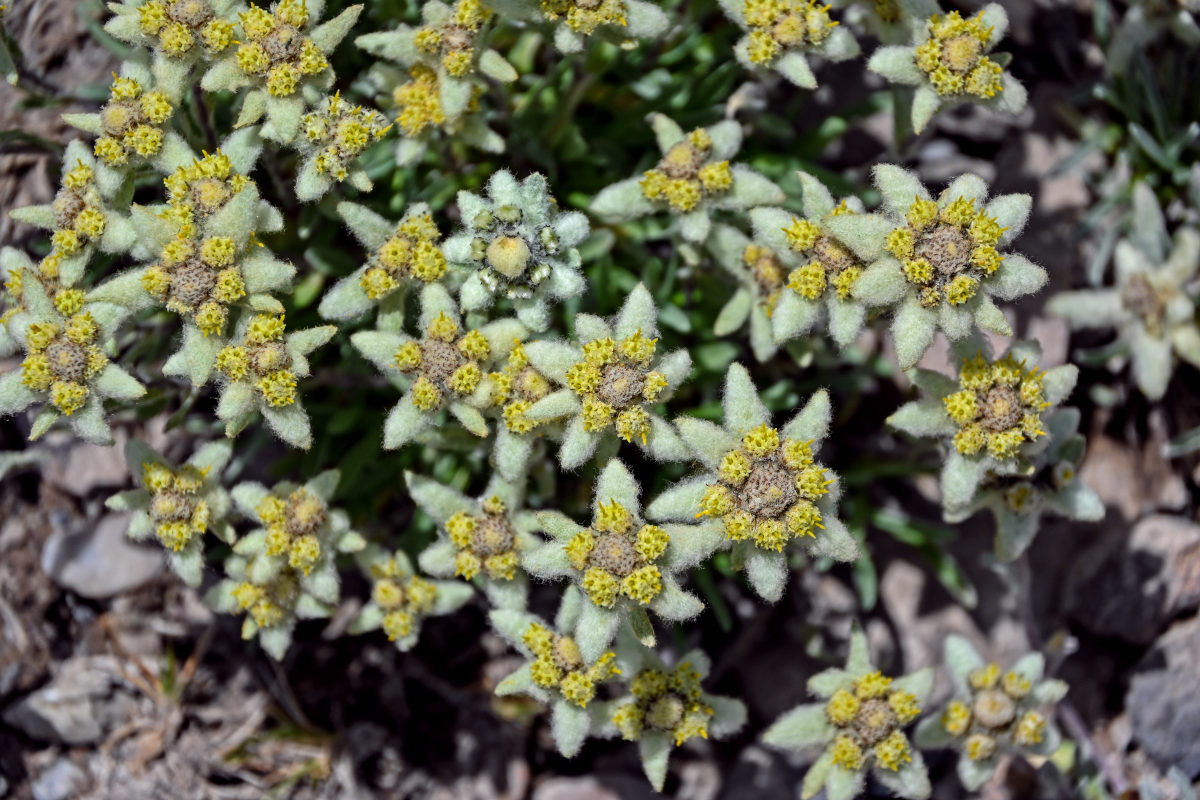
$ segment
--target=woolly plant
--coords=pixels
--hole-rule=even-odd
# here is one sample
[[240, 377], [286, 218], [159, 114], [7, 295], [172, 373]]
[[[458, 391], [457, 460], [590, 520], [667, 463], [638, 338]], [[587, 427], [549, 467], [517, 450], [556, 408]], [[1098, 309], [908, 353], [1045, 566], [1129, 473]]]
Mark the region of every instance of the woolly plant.
[[776, 72], [795, 85], [807, 89], [817, 89], [817, 81], [807, 59], [814, 57], [835, 62], [852, 59], [860, 55], [860, 48], [850, 31], [831, 18], [828, 5], [814, 0], [722, 0], [721, 5], [724, 13], [746, 32], [733, 49], [739, 63], [751, 70], [769, 69]]
[[1163, 398], [1179, 358], [1200, 369], [1200, 329], [1197, 325], [1194, 281], [1200, 266], [1200, 232], [1191, 227], [1179, 227], [1172, 238], [1168, 236], [1165, 219], [1151, 188], [1140, 182], [1134, 188], [1133, 228], [1129, 237], [1118, 241], [1114, 254], [1114, 286], [1107, 288], [1061, 292], [1050, 299], [1046, 310], [1067, 320], [1073, 328], [1116, 328], [1117, 338], [1108, 352], [1128, 358], [1134, 381], [1144, 395], [1153, 401]]
[[744, 567], [752, 588], [765, 600], [776, 603], [783, 594], [789, 575], [787, 548], [795, 541], [810, 556], [853, 562], [860, 556], [856, 542], [835, 514], [840, 491], [837, 477], [814, 459], [828, 431], [831, 411], [828, 393], [819, 390], [783, 427], [771, 427], [771, 417], [744, 367], [734, 364], [728, 369], [723, 397], [724, 425], [685, 416], [676, 420], [680, 433], [705, 471], [669, 488], [649, 505], [646, 513], [652, 520], [702, 520], [696, 528], [733, 549], [733, 565]]
[[912, 367], [929, 347], [939, 327], [951, 341], [961, 340], [978, 327], [1004, 335], [1012, 335], [1011, 326], [992, 298], [1009, 301], [1038, 290], [1047, 282], [1047, 272], [1021, 255], [999, 253], [1018, 236], [1029, 215], [1032, 199], [1027, 195], [1001, 195], [987, 202], [987, 184], [975, 175], [960, 175], [934, 200], [915, 174], [894, 165], [880, 164], [873, 169], [875, 184], [883, 198], [882, 214], [828, 216], [823, 226], [868, 265], [853, 285], [852, 296], [869, 306], [883, 306], [893, 311], [892, 334], [901, 368]]
[[994, 774], [1003, 756], [1009, 753], [1024, 757], [1047, 757], [1057, 750], [1063, 739], [1052, 721], [1052, 708], [1066, 693], [1068, 687], [1062, 680], [1044, 678], [1045, 660], [1041, 653], [1027, 653], [1004, 672], [995, 662], [987, 662], [965, 637], [950, 635], [944, 642], [944, 662], [954, 686], [954, 698], [940, 710], [922, 719], [915, 732], [914, 742], [926, 749], [950, 748], [958, 751], [957, 773], [965, 789], [977, 792]]
[[719, 210], [742, 211], [755, 206], [783, 203], [784, 195], [774, 183], [759, 173], [741, 164], [729, 164], [742, 145], [742, 126], [733, 120], [725, 120], [707, 128], [697, 128], [687, 133], [673, 120], [661, 113], [653, 113], [647, 119], [662, 155], [657, 165], [639, 177], [629, 178], [602, 189], [591, 202], [590, 211], [605, 220], [619, 222], [666, 211], [675, 219], [679, 236], [686, 242], [702, 244], [710, 233], [714, 212]]
[[845, 667], [828, 669], [808, 679], [808, 692], [821, 701], [796, 707], [779, 718], [762, 736], [762, 741], [771, 747], [793, 751], [817, 751], [821, 752], [804, 777], [800, 797], [806, 800], [824, 789], [827, 800], [847, 800], [863, 793], [868, 772], [895, 795], [910, 800], [929, 798], [932, 789], [921, 753], [914, 746], [903, 730], [920, 715], [932, 691], [934, 676], [931, 667], [895, 679], [884, 676], [871, 662], [866, 638], [857, 628], [851, 634], [849, 653]]

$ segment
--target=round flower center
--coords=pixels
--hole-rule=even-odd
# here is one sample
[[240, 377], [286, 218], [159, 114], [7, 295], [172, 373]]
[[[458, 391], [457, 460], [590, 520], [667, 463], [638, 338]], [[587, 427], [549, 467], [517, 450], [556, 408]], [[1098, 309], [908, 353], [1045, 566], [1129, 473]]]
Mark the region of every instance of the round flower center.
[[85, 198], [78, 190], [70, 188], [64, 188], [57, 193], [52, 206], [55, 216], [56, 226], [61, 229], [72, 227], [75, 219], [78, 215], [87, 205]]
[[274, 30], [260, 41], [263, 48], [273, 62], [293, 59], [299, 56], [302, 48], [303, 37], [296, 28], [288, 24], [278, 24]]
[[552, 651], [552, 659], [557, 667], [564, 672], [568, 672], [578, 669], [584, 665], [578, 645], [572, 638], [563, 636], [556, 636]]
[[827, 270], [835, 273], [858, 266], [858, 259], [851, 251], [836, 240], [823, 233], [813, 246], [813, 251], [816, 257]]
[[471, 536], [471, 549], [479, 556], [484, 558], [507, 552], [513, 549], [515, 541], [513, 531], [506, 516], [487, 514], [478, 519]]
[[1023, 409], [1019, 393], [1012, 387], [1005, 384], [999, 384], [989, 389], [983, 399], [983, 413], [981, 419], [981, 425], [987, 430], [993, 432], [1007, 430], [1015, 426], [1021, 419], [1023, 415]]
[[58, 378], [67, 381], [81, 382], [86, 375], [88, 360], [87, 353], [84, 348], [65, 338], [59, 338], [49, 345], [45, 351], [51, 369]]
[[251, 357], [251, 367], [257, 374], [265, 374], [290, 367], [291, 358], [287, 351], [286, 346], [281, 342], [267, 342], [253, 349]]
[[743, 487], [743, 496], [746, 510], [758, 517], [774, 518], [782, 514], [799, 496], [792, 474], [780, 464], [773, 462], [760, 462], [754, 466]]
[[286, 527], [288, 532], [294, 536], [308, 535], [316, 532], [324, 522], [326, 518], [326, 509], [324, 503], [319, 497], [304, 489], [298, 489], [289, 496], [286, 507]]
[[885, 739], [895, 729], [897, 722], [896, 716], [886, 700], [880, 699], [871, 699], [863, 703], [854, 721], [854, 730], [867, 746], [872, 746]]
[[627, 407], [635, 400], [640, 399], [645, 385], [645, 373], [622, 362], [605, 366], [596, 393], [602, 400], [615, 408], [621, 409]]
[[214, 17], [214, 13], [208, 3], [201, 0], [178, 0], [168, 7], [167, 16], [174, 21], [192, 28], [198, 28], [206, 23]]
[[507, 236], [501, 236], [492, 241], [487, 247], [486, 258], [489, 265], [498, 272], [511, 280], [520, 276], [525, 270], [528, 265], [532, 254], [528, 245], [521, 237]]
[[202, 178], [194, 183], [190, 192], [192, 203], [199, 212], [205, 215], [211, 214], [220, 209], [232, 196], [233, 192], [224, 181], [213, 178]]
[[421, 365], [423, 374], [431, 381], [440, 386], [446, 386], [450, 378], [460, 366], [466, 363], [466, 359], [455, 345], [439, 339], [429, 338], [421, 343]]
[[638, 562], [638, 555], [634, 543], [630, 537], [619, 533], [605, 533], [598, 538], [589, 556], [589, 563], [622, 578], [633, 572]]
[[149, 508], [151, 517], [158, 522], [184, 520], [190, 518], [192, 511], [192, 502], [190, 497], [183, 492], [172, 489], [154, 493]]
[[1120, 296], [1122, 304], [1128, 311], [1144, 320], [1149, 327], [1157, 326], [1161, 319], [1164, 306], [1163, 298], [1151, 283], [1142, 275], [1133, 275], [1120, 290]]
[[194, 308], [208, 300], [217, 282], [217, 275], [213, 270], [198, 260], [190, 260], [171, 271], [170, 280], [170, 294], [177, 303], [187, 308]]
[[955, 275], [968, 269], [974, 245], [969, 235], [956, 225], [939, 224], [921, 235], [916, 245], [916, 255], [927, 260], [939, 274], [949, 276]]
[[974, 715], [982, 724], [990, 728], [1001, 728], [1012, 722], [1016, 714], [1016, 707], [1014, 701], [1009, 696], [999, 689], [988, 689], [977, 693], [973, 705]]
[[967, 74], [976, 64], [982, 51], [982, 44], [977, 37], [969, 35], [963, 35], [946, 40], [942, 46], [942, 61], [950, 69], [961, 74]]
[[672, 730], [682, 721], [685, 710], [685, 705], [682, 699], [675, 694], [671, 693], [658, 698], [647, 711], [645, 717], [646, 723], [652, 727], [664, 730]]
[[140, 122], [140, 110], [136, 102], [127, 100], [110, 103], [101, 110], [101, 125], [105, 134], [115, 137], [122, 136]]
[[684, 141], [677, 144], [670, 148], [661, 160], [658, 169], [672, 179], [690, 179], [695, 178], [703, 159], [702, 155], [688, 142]]

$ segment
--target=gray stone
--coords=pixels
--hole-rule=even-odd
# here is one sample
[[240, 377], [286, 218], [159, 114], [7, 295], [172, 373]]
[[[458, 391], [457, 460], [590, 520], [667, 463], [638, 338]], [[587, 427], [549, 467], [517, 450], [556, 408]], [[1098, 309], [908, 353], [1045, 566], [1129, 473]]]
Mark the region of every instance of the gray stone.
[[126, 486], [130, 480], [123, 453], [124, 435], [119, 435], [115, 446], [99, 446], [71, 440], [67, 447], [57, 451], [54, 457], [48, 460], [43, 469], [43, 479], [78, 497], [86, 497], [94, 490], [103, 488], [114, 490]]
[[1200, 618], [1193, 618], [1174, 625], [1163, 635], [1145, 657], [1131, 680], [1125, 703], [1131, 718], [1134, 737], [1146, 752], [1163, 770], [1175, 765], [1193, 780], [1200, 774], [1200, 672], [1195, 665], [1200, 664]]
[[44, 741], [75, 745], [95, 743], [129, 719], [135, 709], [135, 701], [127, 688], [114, 658], [110, 656], [92, 656], [72, 659], [64, 663], [50, 683], [15, 703], [4, 711], [3, 720], [32, 738]]
[[541, 782], [535, 789], [533, 793], [533, 800], [618, 800], [618, 795], [600, 784], [593, 777], [577, 778], [555, 777]]
[[80, 796], [89, 784], [89, 777], [82, 769], [66, 758], [62, 758], [37, 776], [31, 784], [31, 790], [34, 800], [69, 800]]
[[77, 532], [57, 531], [48, 538], [42, 553], [42, 569], [59, 585], [91, 599], [105, 599], [136, 588], [162, 574], [165, 567], [161, 548], [133, 543], [125, 536], [129, 514], [108, 514], [94, 526]]
[[1069, 611], [1079, 623], [1095, 633], [1138, 643], [1150, 643], [1173, 616], [1200, 606], [1200, 526], [1183, 518], [1165, 515], [1154, 515], [1142, 519], [1125, 538], [1124, 529], [1108, 536], [1080, 556], [1078, 568], [1069, 576], [1066, 595]]

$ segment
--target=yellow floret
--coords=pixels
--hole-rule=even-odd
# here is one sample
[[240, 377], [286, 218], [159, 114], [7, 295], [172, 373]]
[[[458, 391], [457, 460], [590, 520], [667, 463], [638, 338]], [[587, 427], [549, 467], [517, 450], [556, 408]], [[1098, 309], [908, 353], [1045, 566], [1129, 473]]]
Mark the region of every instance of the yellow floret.
[[621, 588], [620, 583], [614, 575], [600, 568], [592, 567], [585, 572], [582, 584], [582, 588], [592, 602], [599, 607], [610, 608], [614, 605], [618, 594]]
[[295, 403], [297, 382], [295, 375], [288, 370], [277, 370], [259, 379], [256, 383], [256, 387], [268, 404], [274, 407], [283, 407]]
[[865, 675], [857, 679], [854, 683], [855, 694], [859, 699], [864, 700], [882, 697], [888, 692], [892, 679], [884, 676], [881, 672], [877, 671]]
[[779, 448], [780, 442], [778, 431], [764, 423], [745, 434], [743, 438], [743, 446], [749, 455], [756, 458], [763, 458], [773, 453]]
[[917, 230], [922, 230], [938, 219], [938, 207], [936, 201], [925, 199], [917, 197], [907, 212], [906, 217], [910, 225]]
[[854, 739], [845, 734], [839, 734], [835, 739], [831, 748], [833, 765], [850, 772], [856, 772], [862, 769], [864, 765], [864, 755], [861, 748]]
[[859, 701], [852, 692], [839, 688], [832, 696], [826, 705], [825, 711], [829, 721], [835, 725], [844, 727], [853, 722], [860, 707]]
[[892, 732], [886, 739], [874, 746], [874, 751], [877, 763], [882, 767], [897, 772], [904, 764], [912, 761], [910, 745], [906, 737], [902, 732], [897, 730]]

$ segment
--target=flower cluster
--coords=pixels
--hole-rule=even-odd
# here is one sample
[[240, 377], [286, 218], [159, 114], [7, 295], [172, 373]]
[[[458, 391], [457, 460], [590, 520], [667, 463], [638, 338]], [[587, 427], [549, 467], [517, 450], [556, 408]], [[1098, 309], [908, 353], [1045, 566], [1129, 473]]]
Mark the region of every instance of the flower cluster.
[[635, 40], [651, 39], [662, 35], [670, 25], [670, 20], [660, 7], [644, 0], [504, 0], [502, 5], [491, 4], [507, 18], [523, 20], [532, 23], [550, 23], [553, 28], [553, 43], [561, 53], [581, 52], [592, 38], [602, 38], [631, 48]]
[[94, 143], [94, 154], [109, 167], [123, 167], [133, 158], [150, 159], [157, 155], [163, 146], [164, 134], [163, 126], [174, 113], [174, 108], [166, 94], [160, 91], [147, 91], [141, 83], [131, 77], [117, 77], [111, 86], [109, 100], [99, 111], [99, 121], [102, 134]]
[[648, 524], [638, 525], [632, 514], [615, 500], [610, 500], [607, 506], [601, 500], [591, 527], [577, 532], [564, 546], [570, 566], [577, 571], [583, 591], [594, 604], [603, 608], [613, 608], [619, 595], [641, 605], [648, 605], [662, 592], [662, 574], [656, 563], [663, 555], [670, 540], [669, 534], [659, 526]]
[[644, 195], [648, 200], [665, 203], [676, 212], [689, 212], [705, 198], [723, 194], [732, 186], [732, 174], [728, 160], [714, 159], [712, 137], [703, 129], [695, 129], [683, 140], [673, 145], [666, 151], [656, 167], [646, 172], [640, 183]]
[[487, 198], [460, 190], [457, 201], [466, 228], [445, 241], [444, 249], [448, 260], [476, 270], [463, 284], [460, 297], [464, 310], [477, 310], [488, 307], [500, 296], [512, 301], [519, 320], [532, 330], [542, 331], [549, 328], [549, 305], [575, 297], [583, 292], [585, 285], [580, 271], [581, 257], [577, 248], [588, 235], [589, 227], [586, 216], [579, 212], [561, 212], [542, 174], [534, 173], [519, 182], [507, 170], [499, 170], [488, 179]]
[[245, 283], [237, 261], [240, 255], [232, 238], [220, 236], [200, 239], [181, 235], [163, 248], [159, 260], [142, 274], [142, 283], [147, 292], [170, 310], [185, 316], [197, 326], [205, 336], [222, 334], [231, 305], [246, 295]]
[[[142, 3], [128, 3], [117, 9], [118, 15], [105, 27], [113, 35], [129, 41], [128, 34], [134, 31], [149, 40], [155, 50], [175, 59], [185, 59], [200, 50], [208, 57], [221, 53], [235, 41], [235, 26], [223, 17], [233, 3], [226, 0], [147, 0]], [[136, 17], [136, 27], [131, 26]]]
[[510, 432], [521, 435], [528, 433], [544, 422], [531, 420], [525, 415], [530, 406], [548, 395], [552, 389], [549, 380], [532, 366], [520, 343], [513, 347], [501, 371], [488, 373], [492, 391], [491, 404], [501, 407], [505, 425]]
[[183, 464], [176, 466], [167, 461], [141, 441], [133, 439], [126, 446], [125, 455], [137, 488], [111, 496], [105, 504], [114, 511], [132, 511], [126, 535], [137, 542], [154, 537], [166, 549], [170, 566], [188, 585], [199, 586], [204, 564], [204, 533], [212, 533], [223, 542], [232, 544], [236, 535], [227, 518], [231, 505], [229, 496], [221, 484], [221, 474], [232, 453], [230, 442], [216, 442], [200, 448]]
[[929, 346], [939, 326], [951, 340], [963, 340], [976, 326], [1005, 335], [1011, 335], [1010, 325], [991, 297], [1008, 300], [1037, 291], [1048, 279], [1045, 271], [1021, 256], [998, 252], [1018, 235], [1028, 216], [1031, 199], [1024, 195], [1003, 195], [986, 202], [987, 186], [976, 175], [959, 176], [934, 200], [915, 174], [891, 165], [877, 165], [874, 170], [875, 182], [884, 198], [883, 214], [849, 214], [826, 217], [824, 227], [869, 266], [858, 277], [851, 290], [853, 297], [869, 306], [895, 307], [892, 330], [901, 367], [912, 367]]
[[914, 749], [903, 729], [918, 717], [933, 688], [933, 671], [927, 668], [898, 679], [887, 678], [871, 664], [865, 635], [857, 629], [851, 634], [850, 651], [845, 669], [830, 668], [808, 680], [808, 690], [823, 702], [799, 706], [780, 717], [763, 736], [764, 743], [782, 749], [823, 748], [820, 758], [811, 766], [802, 784], [801, 797], [808, 800], [824, 787], [829, 797], [850, 798], [862, 791], [867, 769], [888, 789], [903, 798], [929, 797], [929, 779], [920, 752]]
[[219, 150], [213, 154], [204, 153], [203, 157], [177, 167], [164, 181], [168, 194], [168, 208], [165, 216], [177, 223], [185, 236], [195, 235], [208, 220], [226, 207], [229, 202], [246, 189], [253, 188], [253, 181], [235, 169], [231, 157]]
[[540, 623], [531, 622], [521, 639], [534, 658], [530, 666], [530, 674], [534, 684], [548, 690], [555, 690], [567, 701], [583, 708], [594, 698], [597, 684], [619, 673], [614, 663], [615, 653], [609, 651], [590, 664], [585, 664], [574, 639], [556, 633]]
[[303, 149], [309, 154], [297, 178], [297, 197], [303, 201], [318, 198], [334, 184], [349, 180], [352, 186], [368, 192], [373, 185], [358, 163], [358, 159], [370, 145], [381, 140], [391, 127], [379, 112], [359, 106], [352, 106], [336, 93], [323, 101], [320, 106], [302, 117]]
[[245, 38], [239, 45], [235, 54], [237, 66], [246, 74], [261, 79], [270, 95], [277, 97], [284, 97], [294, 94], [303, 78], [320, 74], [329, 67], [324, 53], [305, 32], [309, 24], [309, 15], [303, 0], [281, 0], [272, 6], [270, 11], [254, 5], [240, 15], [240, 26]]
[[933, 397], [906, 404], [888, 419], [889, 425], [913, 435], [942, 438], [950, 446], [942, 477], [943, 505], [948, 511], [970, 503], [986, 474], [1024, 475], [1034, 442], [1044, 436], [1046, 410], [1062, 402], [1074, 387], [1078, 370], [1071, 364], [1042, 371], [1032, 367], [1041, 353], [1035, 344], [1019, 342], [998, 359], [990, 359], [982, 341], [978, 352], [972, 356], [958, 353], [962, 360], [957, 381], [927, 370], [914, 370], [912, 379]]
[[941, 107], [958, 102], [970, 101], [996, 107], [1011, 113], [1021, 112], [1027, 102], [1026, 90], [1002, 68], [1009, 56], [990, 52], [1004, 36], [1008, 26], [1007, 14], [999, 3], [990, 3], [970, 19], [964, 19], [956, 10], [942, 15], [934, 3], [921, 3], [929, 7], [909, 20], [911, 44], [879, 47], [869, 59], [868, 68], [894, 83], [915, 88], [911, 111], [911, 125], [919, 133]]
[[371, 548], [364, 552], [363, 560], [365, 571], [373, 583], [370, 602], [366, 604], [351, 626], [351, 632], [360, 633], [381, 628], [390, 641], [401, 651], [407, 651], [417, 643], [423, 621], [430, 617], [451, 613], [466, 603], [472, 596], [471, 587], [458, 581], [437, 581], [424, 578], [415, 572], [407, 556], [401, 550], [390, 554], [377, 548]]
[[803, 88], [814, 89], [818, 84], [807, 59], [807, 55], [817, 55], [832, 61], [844, 61], [855, 57], [861, 52], [854, 37], [829, 16], [830, 4], [821, 4], [820, 0], [724, 0], [722, 6], [726, 13], [748, 32], [737, 44], [734, 52], [739, 62], [748, 69], [768, 67], [777, 71], [791, 82]]
[[987, 663], [966, 639], [952, 634], [944, 643], [946, 665], [955, 685], [955, 696], [939, 714], [927, 718], [919, 725], [914, 738], [920, 746], [928, 748], [951, 747], [961, 752], [958, 768], [959, 777], [967, 791], [977, 791], [996, 771], [1000, 754], [1009, 751], [1044, 756], [1053, 753], [1061, 742], [1061, 737], [1045, 711], [1046, 706], [1054, 704], [1066, 693], [1067, 687], [1061, 680], [1043, 680], [1044, 658], [1040, 653], [1028, 653], [1005, 672], [994, 662]]

